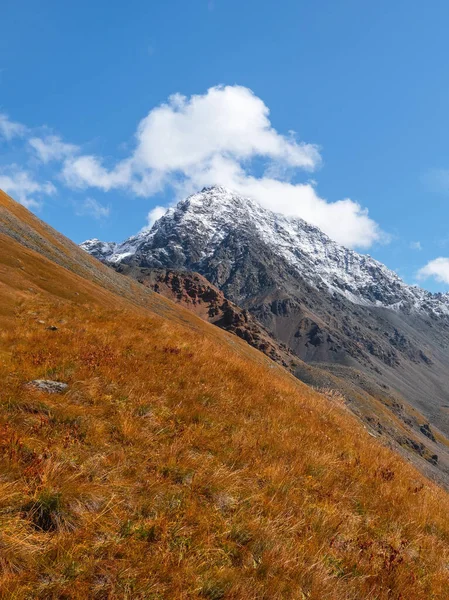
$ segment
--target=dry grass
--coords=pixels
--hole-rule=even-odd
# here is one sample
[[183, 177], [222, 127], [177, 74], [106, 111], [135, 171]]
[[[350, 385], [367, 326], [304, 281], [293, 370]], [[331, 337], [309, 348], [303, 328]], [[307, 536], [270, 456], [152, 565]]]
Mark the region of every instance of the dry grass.
[[[341, 405], [304, 386], [239, 341], [167, 303], [158, 305], [158, 312], [136, 307], [11, 243], [0, 252], [0, 301], [10, 308], [1, 313], [0, 352], [1, 395], [0, 416], [0, 589], [2, 598], [204, 599], [418, 600], [447, 598], [449, 582], [449, 497], [391, 451], [379, 445]], [[37, 378], [69, 382], [69, 391], [61, 395], [40, 393], [23, 384]], [[29, 265], [31, 258], [39, 264], [40, 281]], [[20, 258], [25, 270], [11, 267]]]

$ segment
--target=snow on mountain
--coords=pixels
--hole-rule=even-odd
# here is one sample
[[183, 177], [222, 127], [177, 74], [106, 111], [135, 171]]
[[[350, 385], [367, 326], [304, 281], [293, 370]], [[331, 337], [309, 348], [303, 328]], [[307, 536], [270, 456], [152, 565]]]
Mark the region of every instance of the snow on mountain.
[[117, 244], [113, 242], [103, 242], [97, 239], [98, 238], [93, 238], [82, 243], [80, 246], [82, 249], [98, 258], [102, 258], [106, 259], [110, 257], [114, 254]]
[[[415, 286], [405, 284], [397, 274], [370, 256], [359, 254], [336, 243], [316, 227], [297, 217], [287, 217], [265, 209], [252, 199], [243, 197], [223, 187], [214, 186], [206, 188], [180, 202], [157, 221], [149, 231], [139, 233], [119, 244], [101, 242], [96, 239], [85, 241], [80, 247], [103, 261], [112, 263], [131, 262], [146, 266], [194, 269], [201, 272], [201, 264], [214, 254], [218, 247], [226, 243], [227, 236], [241, 237], [243, 245], [247, 239], [256, 240], [282, 259], [305, 280], [319, 289], [324, 285], [330, 292], [343, 295], [355, 304], [384, 307], [391, 309], [432, 313], [438, 316], [449, 315], [449, 294], [434, 294]], [[228, 256], [228, 267], [232, 268], [233, 256]]]

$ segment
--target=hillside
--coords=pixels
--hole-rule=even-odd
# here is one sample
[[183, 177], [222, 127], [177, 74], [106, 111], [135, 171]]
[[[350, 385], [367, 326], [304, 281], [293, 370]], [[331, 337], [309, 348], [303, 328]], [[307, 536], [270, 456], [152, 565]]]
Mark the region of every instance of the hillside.
[[206, 321], [234, 334], [278, 363], [290, 368], [299, 362], [294, 357], [283, 344], [278, 343], [260, 323], [247, 311], [242, 309], [227, 299], [221, 291], [197, 273], [158, 269], [145, 269], [120, 263], [114, 266], [118, 272], [133, 278], [143, 285], [169, 299], [180, 304]]
[[[383, 600], [446, 599], [449, 582], [449, 496], [402, 458], [375, 440], [348, 410], [338, 395], [317, 393], [242, 340], [210, 324], [145, 287], [99, 263], [3, 194], [0, 198], [0, 366], [2, 382], [0, 419], [1, 477], [0, 590], [3, 598], [244, 599]], [[42, 379], [62, 382], [69, 386], [59, 393], [43, 392], [29, 382]]]
[[368, 255], [361, 255], [336, 243], [317, 228], [298, 218], [291, 218], [266, 210], [254, 201], [221, 187], [211, 187], [182, 200], [155, 223], [152, 228], [117, 244], [90, 240], [81, 245], [88, 252], [110, 266], [134, 274], [140, 269], [151, 270], [165, 269], [198, 272], [221, 291], [225, 297], [252, 317], [294, 360], [291, 369], [298, 378], [317, 387], [329, 386], [344, 394], [353, 409], [374, 431], [410, 453], [415, 461], [426, 473], [432, 472], [449, 486], [449, 294], [435, 294], [404, 283], [396, 274]]

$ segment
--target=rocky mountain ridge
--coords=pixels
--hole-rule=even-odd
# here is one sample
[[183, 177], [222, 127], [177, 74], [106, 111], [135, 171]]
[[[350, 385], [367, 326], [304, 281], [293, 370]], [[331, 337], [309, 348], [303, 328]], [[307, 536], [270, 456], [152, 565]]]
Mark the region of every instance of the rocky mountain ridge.
[[[405, 284], [397, 274], [370, 256], [359, 254], [336, 243], [316, 227], [299, 218], [287, 217], [262, 208], [256, 201], [244, 198], [223, 187], [211, 187], [189, 197], [179, 203], [155, 223], [151, 229], [130, 238], [121, 243], [103, 242], [96, 239], [85, 241], [81, 247], [104, 262], [144, 263], [149, 267], [185, 268], [203, 272], [226, 240], [244, 232], [249, 235], [256, 236], [276, 254], [283, 259], [290, 269], [296, 271], [318, 290], [325, 286], [328, 292], [341, 295], [356, 304], [380, 307], [439, 316], [449, 316], [449, 294], [433, 294], [421, 288]], [[227, 257], [225, 269], [232, 270], [234, 257]]]

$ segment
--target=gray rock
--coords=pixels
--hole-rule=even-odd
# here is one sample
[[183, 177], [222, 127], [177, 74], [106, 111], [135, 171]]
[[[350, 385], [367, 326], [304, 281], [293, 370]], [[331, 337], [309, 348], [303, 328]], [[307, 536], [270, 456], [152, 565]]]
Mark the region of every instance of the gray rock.
[[51, 393], [62, 393], [68, 389], [68, 384], [62, 382], [49, 380], [34, 380], [28, 383], [29, 386], [44, 392]]
[[436, 442], [436, 439], [428, 423], [427, 423], [420, 426], [420, 431], [427, 437], [433, 441]]

